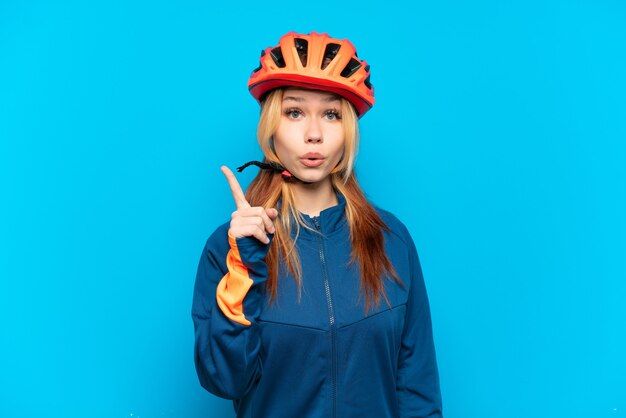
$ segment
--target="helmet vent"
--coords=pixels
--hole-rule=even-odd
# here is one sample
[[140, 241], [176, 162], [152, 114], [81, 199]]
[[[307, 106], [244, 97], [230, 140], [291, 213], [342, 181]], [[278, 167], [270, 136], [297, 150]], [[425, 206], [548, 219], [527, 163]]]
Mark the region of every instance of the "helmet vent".
[[369, 74], [370, 68], [370, 65], [367, 65], [364, 69], [365, 72], [368, 73], [368, 75], [364, 81], [365, 86], [370, 89], [372, 88], [371, 84], [370, 79], [371, 74]]
[[372, 87], [370, 80], [370, 76], [368, 75], [366, 79], [364, 81], [365, 86], [369, 89], [373, 88]]
[[304, 39], [299, 38], [295, 38], [294, 41], [297, 52], [301, 62], [304, 67], [306, 67], [307, 63], [308, 47], [308, 41]]
[[277, 48], [272, 49], [270, 53], [270, 55], [275, 63], [279, 68], [284, 68], [286, 65], [283, 56], [282, 51], [280, 47], [275, 47]]
[[321, 67], [322, 70], [326, 68], [335, 57], [339, 51], [341, 46], [338, 44], [334, 43], [330, 43], [326, 46], [323, 59]]
[[352, 58], [348, 64], [341, 73], [341, 76], [347, 78], [354, 74], [361, 66], [361, 63], [357, 60], [353, 58]]
[[[255, 73], [262, 69], [262, 64], [260, 63], [258, 67], [254, 69], [252, 73], [254, 74]], [[261, 50], [261, 59], [264, 55], [265, 57], [265, 50]]]

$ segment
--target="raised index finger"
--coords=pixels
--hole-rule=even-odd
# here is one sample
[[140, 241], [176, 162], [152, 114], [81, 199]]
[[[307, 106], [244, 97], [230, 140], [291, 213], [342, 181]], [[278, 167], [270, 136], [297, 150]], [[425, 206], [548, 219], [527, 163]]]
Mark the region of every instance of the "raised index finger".
[[251, 207], [250, 206], [245, 197], [244, 193], [235, 176], [229, 168], [225, 166], [221, 166], [221, 170], [225, 176], [228, 182], [237, 208], [238, 209]]

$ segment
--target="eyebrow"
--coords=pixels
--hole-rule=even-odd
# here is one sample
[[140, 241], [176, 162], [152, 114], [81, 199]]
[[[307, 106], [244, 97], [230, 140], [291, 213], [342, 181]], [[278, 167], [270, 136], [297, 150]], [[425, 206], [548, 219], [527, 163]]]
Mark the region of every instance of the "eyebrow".
[[[307, 100], [303, 97], [293, 96], [285, 96], [284, 98], [283, 96], [283, 101], [291, 100], [297, 102], [303, 102]], [[332, 95], [332, 96], [325, 97], [325, 98], [321, 100], [324, 102], [328, 102], [339, 101], [340, 97], [336, 95]]]

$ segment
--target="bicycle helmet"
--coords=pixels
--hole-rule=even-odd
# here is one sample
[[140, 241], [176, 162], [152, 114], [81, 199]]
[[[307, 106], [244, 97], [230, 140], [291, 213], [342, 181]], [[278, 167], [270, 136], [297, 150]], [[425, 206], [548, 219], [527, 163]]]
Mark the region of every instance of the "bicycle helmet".
[[266, 93], [278, 87], [293, 86], [330, 91], [343, 97], [353, 104], [360, 119], [374, 104], [374, 89], [370, 82], [370, 67], [364, 60], [360, 60], [352, 43], [348, 39], [340, 40], [332, 38], [325, 33], [298, 34], [290, 31], [279, 39], [279, 45], [261, 50], [260, 66], [253, 71], [248, 82], [248, 88], [253, 97], [260, 103]]

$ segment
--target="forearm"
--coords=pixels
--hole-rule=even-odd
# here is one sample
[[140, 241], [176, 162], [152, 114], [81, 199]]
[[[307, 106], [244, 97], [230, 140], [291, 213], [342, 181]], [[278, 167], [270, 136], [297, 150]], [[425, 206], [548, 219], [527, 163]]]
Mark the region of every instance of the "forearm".
[[[267, 268], [264, 261], [266, 250], [265, 245], [252, 238], [237, 239], [229, 237], [229, 249], [226, 257], [213, 250], [209, 244], [199, 264], [194, 295], [192, 314], [195, 330], [195, 365], [201, 385], [212, 393], [225, 398], [234, 399], [239, 398], [247, 392], [260, 373], [258, 358], [260, 347], [260, 338], [256, 323], [256, 319], [260, 313], [263, 300], [262, 287], [267, 275]], [[227, 271], [219, 281], [215, 279], [220, 274], [215, 261], [226, 258]]]

